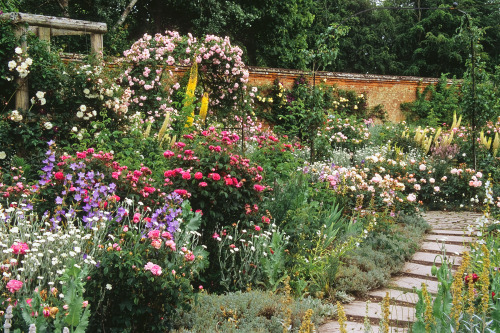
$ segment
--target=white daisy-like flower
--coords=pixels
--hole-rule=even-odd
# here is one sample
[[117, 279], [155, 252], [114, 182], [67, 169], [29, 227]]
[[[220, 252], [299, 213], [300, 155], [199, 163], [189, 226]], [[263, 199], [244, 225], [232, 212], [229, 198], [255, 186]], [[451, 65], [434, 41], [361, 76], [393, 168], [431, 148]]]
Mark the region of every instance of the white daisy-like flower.
[[77, 115], [78, 118], [82, 118], [84, 114], [83, 113], [82, 111], [78, 111], [76, 115]]

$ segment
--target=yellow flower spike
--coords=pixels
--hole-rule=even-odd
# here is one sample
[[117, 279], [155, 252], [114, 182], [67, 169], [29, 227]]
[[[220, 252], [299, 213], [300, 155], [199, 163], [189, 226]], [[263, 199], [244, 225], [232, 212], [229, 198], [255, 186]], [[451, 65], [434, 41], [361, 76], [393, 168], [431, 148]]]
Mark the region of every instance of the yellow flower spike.
[[315, 332], [315, 328], [313, 323], [311, 322], [313, 313], [313, 311], [312, 309], [308, 309], [305, 314], [301, 325], [299, 331], [299, 333], [311, 333]]
[[441, 135], [442, 128], [440, 127], [437, 131], [436, 133], [433, 142], [434, 140], [434, 144], [436, 144], [438, 139], [439, 139], [440, 133]]
[[430, 333], [432, 329], [432, 324], [436, 323], [435, 319], [433, 315], [433, 310], [432, 305], [431, 298], [427, 290], [427, 287], [425, 283], [422, 283], [422, 295], [424, 300], [425, 308], [424, 313], [425, 327], [426, 333]]
[[202, 123], [204, 123], [207, 115], [209, 99], [209, 95], [206, 91], [203, 95], [201, 103], [200, 112], [199, 111], [200, 118]]
[[380, 328], [382, 333], [389, 333], [390, 310], [390, 299], [389, 292], [386, 292], [386, 296], [383, 299], [381, 307], [382, 309], [382, 313], [383, 317], [380, 323]]
[[193, 109], [192, 106], [194, 101], [194, 97], [195, 91], [197, 85], [198, 71], [198, 67], [197, 62], [194, 62], [192, 66], [190, 71], [190, 75], [188, 83], [186, 90], [186, 93], [184, 101], [184, 108], [192, 108], [191, 115], [187, 117], [187, 119], [185, 127], [191, 127], [194, 119], [194, 107]]
[[459, 267], [456, 273], [455, 273], [451, 288], [452, 296], [452, 305], [450, 313], [450, 316], [453, 320], [455, 324], [455, 331], [458, 331], [460, 322], [460, 318], [462, 314], [464, 307], [464, 303], [463, 292], [465, 284], [464, 281], [464, 274], [468, 269], [470, 262], [469, 252], [465, 252], [462, 263]]
[[337, 301], [337, 312], [338, 320], [340, 328], [340, 333], [347, 333], [346, 326], [346, 324], [345, 324], [347, 320], [344, 309], [340, 302]]

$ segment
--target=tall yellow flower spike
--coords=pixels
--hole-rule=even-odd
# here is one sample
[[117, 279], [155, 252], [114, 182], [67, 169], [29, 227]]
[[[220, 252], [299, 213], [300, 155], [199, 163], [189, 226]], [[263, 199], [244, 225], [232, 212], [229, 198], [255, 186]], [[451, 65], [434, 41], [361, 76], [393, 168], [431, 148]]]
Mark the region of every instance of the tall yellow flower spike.
[[[186, 90], [186, 94], [184, 102], [184, 108], [188, 108], [191, 107], [194, 101], [194, 97], [196, 86], [197, 86], [198, 68], [197, 62], [194, 62], [192, 66], [190, 71], [190, 75], [188, 83]], [[192, 125], [194, 118], [194, 108], [193, 108], [190, 116], [188, 116], [187, 121], [185, 126], [188, 127], [192, 126]]]
[[204, 123], [207, 115], [209, 99], [209, 95], [206, 91], [203, 95], [199, 114], [201, 122]]

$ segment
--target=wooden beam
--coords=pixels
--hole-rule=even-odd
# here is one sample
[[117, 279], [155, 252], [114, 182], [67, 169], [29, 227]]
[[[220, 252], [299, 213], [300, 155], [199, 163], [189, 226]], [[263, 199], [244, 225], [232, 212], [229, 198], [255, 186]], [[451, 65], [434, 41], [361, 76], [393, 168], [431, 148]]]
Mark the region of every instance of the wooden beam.
[[56, 29], [52, 28], [51, 31], [51, 36], [60, 36], [75, 35], [79, 35], [92, 34], [92, 32], [84, 31], [79, 31], [64, 29]]
[[94, 22], [57, 17], [39, 15], [23, 13], [2, 13], [0, 16], [0, 20], [9, 20], [13, 23], [26, 23], [30, 25], [42, 27], [47, 27], [51, 28], [81, 31], [92, 33], [98, 33], [102, 34], [108, 31], [106, 23]]

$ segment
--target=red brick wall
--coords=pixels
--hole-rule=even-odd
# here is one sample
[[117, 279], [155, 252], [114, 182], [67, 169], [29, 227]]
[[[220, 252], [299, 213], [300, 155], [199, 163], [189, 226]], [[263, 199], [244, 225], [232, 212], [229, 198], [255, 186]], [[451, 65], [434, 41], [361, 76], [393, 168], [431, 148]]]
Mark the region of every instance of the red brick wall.
[[[394, 122], [399, 122], [406, 119], [400, 109], [400, 104], [404, 102], [414, 101], [416, 97], [416, 91], [417, 87], [424, 87], [429, 84], [435, 84], [439, 80], [435, 78], [426, 78], [399, 76], [360, 74], [325, 72], [318, 72], [315, 79], [316, 83], [323, 82], [328, 85], [336, 85], [339, 89], [353, 90], [359, 93], [363, 93], [367, 98], [368, 106], [371, 107], [382, 104], [387, 113], [387, 120]], [[301, 75], [307, 75], [312, 83], [312, 75], [307, 72], [294, 70], [267, 68], [249, 67], [250, 76], [249, 79], [251, 85], [267, 85], [272, 84], [277, 77], [285, 87], [290, 88], [295, 78]]]
[[[387, 120], [394, 122], [400, 122], [406, 118], [400, 109], [400, 104], [404, 102], [414, 101], [416, 97], [416, 91], [418, 87], [422, 88], [429, 84], [434, 84], [438, 82], [438, 78], [427, 78], [403, 76], [398, 76], [344, 73], [328, 72], [317, 72], [315, 80], [317, 84], [323, 82], [328, 85], [336, 85], [338, 88], [346, 90], [353, 90], [360, 94], [363, 93], [367, 98], [368, 107], [371, 107], [382, 104], [387, 114]], [[271, 85], [277, 77], [286, 88], [291, 88], [293, 84], [294, 79], [301, 75], [307, 76], [312, 84], [313, 77], [309, 72], [295, 70], [257, 67], [248, 67], [249, 73], [249, 83], [256, 86]], [[174, 71], [183, 73], [189, 68], [176, 68]]]

